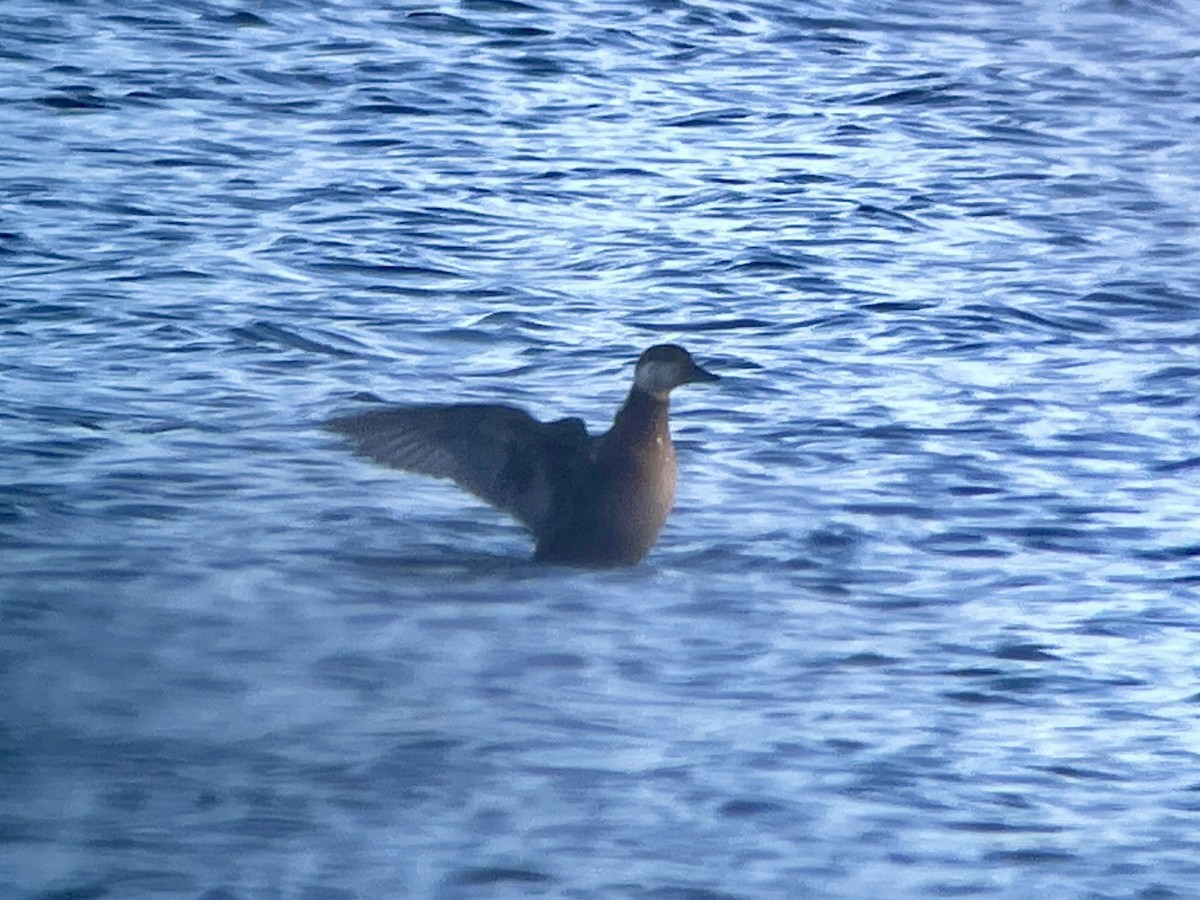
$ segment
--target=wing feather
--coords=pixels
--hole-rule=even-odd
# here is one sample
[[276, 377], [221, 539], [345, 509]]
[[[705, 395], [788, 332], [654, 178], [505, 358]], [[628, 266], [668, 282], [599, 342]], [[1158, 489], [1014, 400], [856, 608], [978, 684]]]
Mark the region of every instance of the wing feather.
[[544, 533], [572, 494], [582, 462], [587, 458], [589, 441], [583, 421], [571, 418], [543, 424], [519, 408], [502, 405], [461, 404], [387, 407], [333, 419], [326, 426], [350, 439], [361, 454], [390, 467], [452, 480], [462, 488], [512, 515], [537, 535]]

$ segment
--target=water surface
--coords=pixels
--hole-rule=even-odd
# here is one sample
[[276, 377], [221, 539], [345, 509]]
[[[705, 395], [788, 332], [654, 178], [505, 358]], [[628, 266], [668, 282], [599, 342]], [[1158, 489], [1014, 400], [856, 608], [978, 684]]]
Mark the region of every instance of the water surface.
[[[1200, 877], [1200, 732], [1197, 728], [1200, 557], [1200, 181], [1200, 28], [1185, 3], [790, 3], [468, 0], [455, 4], [11, 3], [0, 6], [0, 688], [0, 894], [17, 898], [526, 898], [1188, 897]], [[531, 564], [529, 541], [510, 521], [443, 484], [388, 472], [356, 459], [317, 423], [367, 401], [499, 400], [606, 428], [642, 347], [681, 341], [725, 380], [677, 392], [673, 415], [683, 470], [677, 510], [651, 558], [631, 571], [583, 572]]]

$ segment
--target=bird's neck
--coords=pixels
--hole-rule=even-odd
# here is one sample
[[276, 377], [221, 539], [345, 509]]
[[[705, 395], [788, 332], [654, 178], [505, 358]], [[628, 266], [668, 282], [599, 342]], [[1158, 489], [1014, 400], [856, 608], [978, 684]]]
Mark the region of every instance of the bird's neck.
[[670, 446], [668, 422], [668, 400], [666, 394], [658, 395], [635, 386], [631, 390], [624, 404], [617, 414], [607, 437], [624, 445], [640, 445], [660, 443]]

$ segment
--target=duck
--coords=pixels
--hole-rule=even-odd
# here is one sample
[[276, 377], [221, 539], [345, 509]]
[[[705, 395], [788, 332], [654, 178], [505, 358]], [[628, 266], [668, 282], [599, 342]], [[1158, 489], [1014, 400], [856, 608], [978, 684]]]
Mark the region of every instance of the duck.
[[639, 564], [654, 546], [674, 504], [678, 466], [667, 419], [670, 391], [685, 384], [720, 381], [719, 376], [700, 366], [683, 346], [662, 343], [645, 349], [636, 362], [632, 385], [610, 428], [602, 435], [590, 436], [583, 420], [574, 416], [544, 423], [515, 405], [469, 403], [386, 406], [330, 419], [325, 427], [349, 440], [358, 454], [391, 468], [454, 481], [457, 486], [510, 515], [530, 532], [535, 544], [535, 561], [597, 569]]

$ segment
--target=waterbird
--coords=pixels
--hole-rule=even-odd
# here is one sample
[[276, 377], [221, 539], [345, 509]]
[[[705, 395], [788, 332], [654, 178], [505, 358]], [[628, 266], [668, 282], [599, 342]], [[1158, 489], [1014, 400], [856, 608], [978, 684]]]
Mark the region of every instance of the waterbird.
[[497, 404], [439, 404], [390, 406], [330, 419], [326, 427], [350, 439], [360, 454], [392, 468], [452, 480], [460, 487], [512, 516], [534, 536], [535, 560], [584, 567], [632, 566], [644, 558], [656, 541], [674, 502], [678, 467], [668, 425], [668, 400], [671, 390], [687, 383], [719, 381], [719, 376], [699, 366], [683, 346], [662, 343], [646, 349], [638, 358], [630, 392], [606, 434], [590, 436], [582, 419], [571, 417], [543, 423], [516, 406]]

